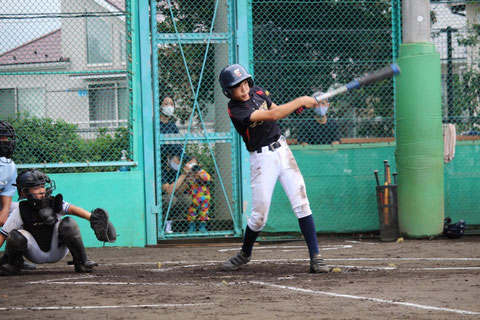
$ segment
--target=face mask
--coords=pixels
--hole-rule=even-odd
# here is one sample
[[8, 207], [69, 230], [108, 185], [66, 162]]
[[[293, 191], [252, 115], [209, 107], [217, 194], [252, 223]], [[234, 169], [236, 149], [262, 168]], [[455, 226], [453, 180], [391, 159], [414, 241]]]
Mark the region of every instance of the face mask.
[[175, 159], [171, 158], [169, 163], [172, 169], [175, 169], [173, 170], [178, 171], [180, 167], [180, 165], [173, 160]]
[[314, 112], [320, 117], [324, 117], [322, 116], [326, 115], [328, 108], [328, 106], [319, 106], [321, 107], [314, 108]]
[[174, 112], [174, 106], [170, 105], [167, 105], [162, 107], [162, 112], [165, 116], [169, 117], [173, 116]]

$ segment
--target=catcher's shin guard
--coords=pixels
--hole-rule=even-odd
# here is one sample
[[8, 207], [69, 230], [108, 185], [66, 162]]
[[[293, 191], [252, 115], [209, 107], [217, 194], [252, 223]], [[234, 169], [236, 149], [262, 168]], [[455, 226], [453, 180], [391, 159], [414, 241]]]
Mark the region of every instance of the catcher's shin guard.
[[0, 273], [3, 275], [15, 275], [19, 274], [24, 262], [23, 255], [27, 249], [28, 241], [20, 232], [16, 230], [12, 230], [9, 234], [6, 242], [5, 253], [4, 257], [2, 259], [2, 263], [0, 266]]
[[74, 219], [70, 217], [66, 217], [62, 219], [59, 225], [58, 230], [60, 240], [63, 241], [69, 250], [73, 258], [73, 263], [75, 268], [75, 272], [83, 273], [88, 272], [92, 272], [93, 267], [99, 265], [93, 261], [89, 261], [87, 257], [86, 251], [84, 245], [81, 235], [80, 229]]

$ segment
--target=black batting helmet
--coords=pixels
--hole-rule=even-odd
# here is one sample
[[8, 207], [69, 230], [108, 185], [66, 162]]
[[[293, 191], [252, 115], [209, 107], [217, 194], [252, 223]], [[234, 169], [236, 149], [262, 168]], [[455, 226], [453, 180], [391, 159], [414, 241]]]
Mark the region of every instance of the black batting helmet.
[[231, 93], [230, 88], [240, 83], [245, 80], [248, 80], [249, 87], [253, 87], [253, 82], [252, 77], [241, 64], [233, 64], [226, 67], [220, 72], [219, 79], [220, 84], [223, 92], [226, 97], [231, 98]]
[[28, 189], [39, 186], [45, 186], [47, 196], [50, 196], [53, 191], [56, 187], [55, 185], [55, 181], [50, 179], [47, 175], [37, 169], [33, 168], [22, 172], [17, 176], [16, 181], [17, 191], [20, 198], [34, 199], [33, 195], [29, 193]]
[[6, 121], [2, 120], [1, 122], [0, 120], [0, 137], [7, 137], [7, 140], [1, 140], [0, 143], [0, 157], [10, 158], [14, 155], [13, 154], [15, 148], [16, 140], [16, 134], [14, 129], [13, 126]]

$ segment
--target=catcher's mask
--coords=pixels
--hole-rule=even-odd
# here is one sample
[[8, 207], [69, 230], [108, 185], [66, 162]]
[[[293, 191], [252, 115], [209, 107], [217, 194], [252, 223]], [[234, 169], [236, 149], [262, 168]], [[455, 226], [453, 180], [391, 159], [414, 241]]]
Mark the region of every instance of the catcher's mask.
[[2, 138], [0, 141], [0, 157], [11, 158], [12, 158], [15, 147], [16, 141], [16, 134], [14, 129], [12, 125], [5, 121], [0, 121], [0, 138]]
[[446, 237], [451, 238], [459, 238], [463, 235], [465, 228], [466, 230], [466, 225], [464, 220], [461, 220], [455, 223], [450, 223], [452, 222], [450, 217], [446, 217], [444, 220], [444, 226], [443, 233]]
[[220, 72], [219, 79], [220, 84], [222, 88], [222, 91], [227, 98], [231, 98], [231, 88], [245, 80], [247, 80], [250, 87], [253, 87], [253, 82], [252, 77], [241, 64], [233, 64], [226, 67]]
[[[28, 169], [17, 176], [16, 182], [17, 190], [19, 195], [19, 199], [23, 199], [26, 198], [31, 206], [36, 209], [41, 209], [50, 206], [51, 200], [51, 193], [56, 189], [55, 181], [50, 179], [47, 175], [41, 172], [36, 169]], [[30, 189], [39, 186], [43, 186], [45, 190], [43, 198], [39, 199], [35, 195], [31, 193]]]

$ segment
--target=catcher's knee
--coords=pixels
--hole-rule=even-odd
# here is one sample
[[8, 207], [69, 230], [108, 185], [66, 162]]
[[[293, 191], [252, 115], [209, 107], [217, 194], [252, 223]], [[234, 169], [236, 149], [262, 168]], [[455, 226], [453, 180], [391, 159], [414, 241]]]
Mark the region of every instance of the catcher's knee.
[[26, 251], [28, 246], [28, 239], [17, 230], [12, 230], [9, 234], [6, 243], [6, 250], [10, 253], [21, 252]]
[[77, 223], [73, 218], [69, 217], [66, 217], [62, 219], [62, 220], [59, 224], [58, 229], [58, 233], [61, 238], [68, 238], [68, 237], [81, 235], [80, 229]]

